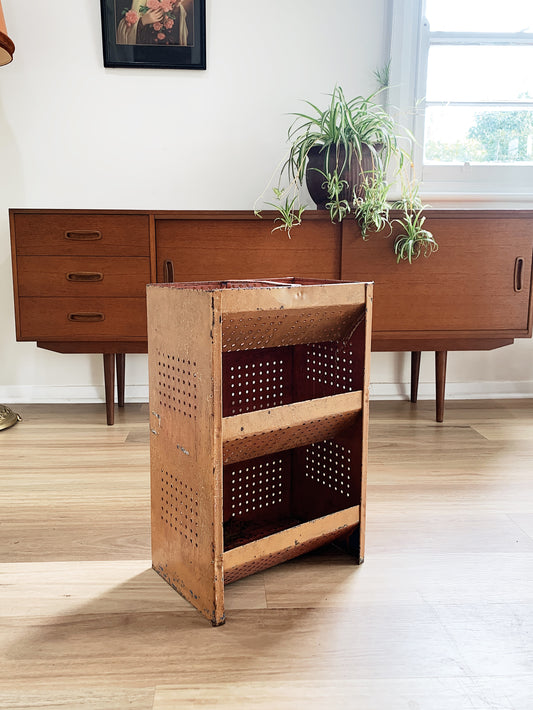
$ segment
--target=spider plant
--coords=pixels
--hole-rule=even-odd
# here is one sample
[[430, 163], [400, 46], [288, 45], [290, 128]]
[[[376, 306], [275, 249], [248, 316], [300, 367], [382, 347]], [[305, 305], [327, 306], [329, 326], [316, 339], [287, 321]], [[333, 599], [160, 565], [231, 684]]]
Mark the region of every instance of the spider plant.
[[406, 207], [402, 218], [393, 220], [393, 223], [399, 224], [401, 228], [401, 232], [397, 235], [394, 244], [394, 251], [397, 256], [397, 261], [406, 260], [410, 263], [421, 255], [427, 257], [439, 248], [432, 234], [423, 228], [426, 217], [422, 214], [424, 207], [413, 210]]
[[[306, 207], [300, 200], [300, 191], [306, 181], [309, 193], [318, 206], [328, 209], [332, 220], [340, 222], [351, 213], [360, 225], [363, 238], [367, 238], [370, 232], [381, 231], [390, 226], [389, 211], [394, 206], [402, 209], [409, 218], [405, 231], [421, 228], [420, 220], [412, 220], [412, 208], [418, 204], [414, 199], [416, 188], [403, 177], [411, 166], [410, 155], [403, 146], [405, 140], [412, 141], [409, 131], [398, 128], [393, 118], [378, 102], [381, 92], [386, 90], [385, 77], [381, 76], [381, 88], [367, 97], [358, 96], [349, 100], [340, 86], [335, 86], [325, 110], [306, 100], [307, 111], [293, 113], [294, 119], [288, 131], [289, 149], [287, 158], [280, 164], [277, 186], [274, 190], [275, 201], [267, 203], [279, 212], [276, 229], [290, 230], [302, 222], [302, 214]], [[387, 198], [391, 186], [399, 182], [402, 195], [397, 205], [389, 205]], [[399, 258], [415, 258], [414, 253], [399, 247]], [[256, 214], [260, 215], [261, 209], [255, 209]]]
[[332, 173], [326, 173], [319, 171], [325, 179], [321, 186], [327, 191], [328, 201], [325, 206], [330, 212], [332, 221], [341, 222], [346, 214], [350, 213], [350, 206], [349, 202], [341, 197], [343, 193], [348, 187], [348, 182], [340, 178], [338, 173], [335, 169]]
[[391, 64], [392, 62], [390, 58], [383, 67], [376, 69], [373, 73], [374, 77], [381, 88], [386, 89], [390, 86], [390, 82]]
[[367, 147], [375, 163], [387, 169], [393, 156], [397, 156], [401, 166], [406, 153], [400, 148], [393, 118], [377, 103], [376, 97], [382, 92], [382, 88], [367, 97], [358, 96], [348, 101], [341, 87], [336, 86], [330, 96], [329, 106], [323, 110], [311, 102], [304, 101], [311, 110], [307, 113], [292, 113], [295, 118], [288, 131], [288, 139], [291, 145], [288, 158], [282, 170], [287, 169], [290, 178], [295, 178], [302, 182], [304, 178], [308, 156], [311, 149], [318, 146], [324, 155], [326, 166], [331, 156], [335, 156], [335, 166], [339, 172], [356, 157], [361, 161], [363, 154], [363, 146]]
[[402, 181], [401, 186], [401, 196], [391, 203], [391, 209], [407, 211], [420, 210], [427, 208], [428, 207], [423, 205], [419, 193], [419, 184], [415, 181], [406, 182]]
[[360, 227], [362, 238], [367, 239], [370, 232], [379, 232], [388, 227], [390, 232], [390, 227], [389, 216], [390, 206], [387, 200], [388, 193], [391, 187], [381, 175], [365, 175], [362, 184], [362, 192], [361, 196], [354, 195], [355, 217]]
[[274, 194], [277, 200], [277, 203], [266, 203], [270, 206], [274, 207], [281, 215], [274, 220], [276, 222], [280, 221], [282, 223], [275, 227], [272, 231], [282, 230], [286, 231], [289, 238], [291, 237], [291, 232], [292, 228], [301, 224], [303, 212], [306, 206], [296, 205], [298, 195], [291, 196], [286, 194], [285, 188], [274, 188]]

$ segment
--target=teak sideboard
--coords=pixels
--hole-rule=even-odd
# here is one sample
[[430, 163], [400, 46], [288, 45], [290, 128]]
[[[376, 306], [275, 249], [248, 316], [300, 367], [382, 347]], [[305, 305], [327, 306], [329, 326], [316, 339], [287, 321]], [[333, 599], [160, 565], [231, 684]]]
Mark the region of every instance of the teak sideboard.
[[426, 259], [397, 263], [392, 249], [394, 236], [374, 235], [364, 242], [354, 221], [349, 219], [340, 224], [331, 223], [328, 212], [306, 212], [302, 225], [293, 230], [292, 237], [274, 229], [275, 212], [263, 213], [263, 220], [248, 211], [175, 211], [10, 209], [17, 341], [35, 341], [39, 347], [62, 353], [103, 353], [107, 424], [114, 422], [114, 382], [116, 362], [119, 406], [123, 406], [125, 353], [147, 352], [146, 283], [285, 277], [374, 281], [373, 351], [411, 351], [412, 355], [411, 399], [416, 402], [421, 351], [436, 352], [436, 420], [443, 420], [447, 351], [488, 350], [511, 344], [514, 339], [532, 336], [532, 289], [533, 211], [457, 210], [428, 210], [426, 226], [434, 233], [440, 250]]

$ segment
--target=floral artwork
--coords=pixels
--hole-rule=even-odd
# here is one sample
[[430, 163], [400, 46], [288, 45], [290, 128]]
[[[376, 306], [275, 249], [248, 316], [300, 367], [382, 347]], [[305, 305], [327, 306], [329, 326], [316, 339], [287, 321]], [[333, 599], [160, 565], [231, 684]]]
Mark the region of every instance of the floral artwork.
[[194, 9], [192, 0], [133, 0], [117, 14], [118, 23], [116, 34], [118, 44], [157, 45], [175, 45], [188, 46], [193, 35], [192, 18]]
[[147, 0], [145, 5], [140, 5], [138, 11], [132, 8], [123, 8], [122, 15], [127, 26], [131, 28], [144, 18], [155, 18], [155, 21], [147, 23], [148, 31], [151, 35], [150, 39], [154, 43], [158, 43], [167, 44], [174, 43], [172, 35], [176, 22], [181, 20], [180, 16], [183, 12], [185, 20], [186, 15], [183, 6], [183, 0]]
[[122, 67], [137, 66], [141, 67], [182, 68], [206, 69], [205, 52], [205, 0], [101, 0], [103, 38], [104, 42], [104, 65]]

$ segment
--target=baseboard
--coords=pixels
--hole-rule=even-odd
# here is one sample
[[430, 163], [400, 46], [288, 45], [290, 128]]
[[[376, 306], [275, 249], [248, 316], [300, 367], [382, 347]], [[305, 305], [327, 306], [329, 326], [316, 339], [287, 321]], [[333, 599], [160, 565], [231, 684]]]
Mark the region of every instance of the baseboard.
[[[446, 382], [445, 396], [446, 400], [497, 399], [528, 398], [533, 397], [533, 381], [507, 382]], [[410, 383], [370, 383], [370, 398], [376, 400], [404, 400], [410, 398]], [[418, 400], [435, 400], [435, 383], [420, 383], [418, 390]]]
[[[0, 387], [0, 403], [6, 404], [19, 403], [103, 403], [105, 399], [103, 386], [15, 386]], [[450, 382], [446, 384], [446, 400], [479, 399], [533, 398], [533, 381], [521, 381], [519, 382]], [[404, 400], [410, 397], [410, 385], [406, 383], [370, 383], [370, 398], [374, 400]], [[148, 402], [148, 385], [126, 385], [126, 403]], [[435, 387], [433, 383], [420, 383], [418, 394], [419, 400], [435, 400]]]
[[[105, 391], [103, 386], [6, 386], [0, 388], [0, 402], [4, 404], [21, 403], [100, 403], [105, 402]], [[125, 398], [126, 402], [148, 402], [148, 385], [129, 385], [126, 387]]]

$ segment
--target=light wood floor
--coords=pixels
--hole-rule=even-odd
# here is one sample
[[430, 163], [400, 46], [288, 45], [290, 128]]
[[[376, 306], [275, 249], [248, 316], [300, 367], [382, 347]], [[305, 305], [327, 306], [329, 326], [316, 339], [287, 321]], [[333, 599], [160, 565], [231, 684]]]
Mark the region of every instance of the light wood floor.
[[367, 550], [365, 565], [356, 568], [348, 558], [330, 548], [237, 582], [227, 587], [227, 623], [214, 629], [151, 570], [149, 539], [149, 470], [147, 405], [126, 405], [113, 428], [105, 426], [103, 405], [19, 405], [25, 422], [0, 433], [0, 708], [149, 709], [226, 708], [404, 710], [533, 710], [533, 400], [447, 403], [445, 424], [435, 424], [433, 402], [371, 404]]

